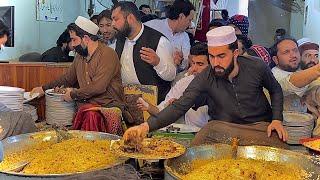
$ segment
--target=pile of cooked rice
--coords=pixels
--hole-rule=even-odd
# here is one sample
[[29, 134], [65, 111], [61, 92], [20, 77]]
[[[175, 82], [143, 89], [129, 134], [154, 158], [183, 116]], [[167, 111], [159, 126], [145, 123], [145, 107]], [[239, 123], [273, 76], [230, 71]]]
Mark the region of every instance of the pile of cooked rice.
[[306, 142], [305, 145], [310, 148], [317, 151], [320, 151], [320, 139], [317, 139], [317, 140]]
[[145, 138], [143, 139], [137, 139], [133, 141], [124, 142], [124, 140], [116, 141], [111, 147], [112, 150], [120, 156], [133, 158], [140, 159], [149, 159], [147, 160], [156, 159], [168, 159], [173, 158], [179, 156], [185, 152], [185, 148], [184, 146], [166, 138]]
[[26, 161], [31, 162], [21, 171], [26, 174], [60, 174], [81, 172], [88, 171], [96, 169], [101, 168], [114, 164], [118, 158], [110, 152], [110, 140], [96, 140], [92, 141], [79, 138], [75, 138], [67, 140], [57, 143], [48, 141], [39, 143], [25, 150], [6, 155], [3, 162], [0, 163], [0, 170], [6, 170], [10, 169], [17, 163]]
[[202, 180], [209, 179], [216, 180], [214, 179], [226, 180], [231, 179], [254, 180], [266, 180], [270, 179], [275, 180], [301, 180], [307, 178], [307, 173], [301, 168], [295, 165], [276, 162], [259, 160], [247, 159], [227, 159], [211, 160], [199, 160], [193, 161], [192, 165], [192, 170], [187, 174], [181, 177], [181, 179], [188, 180]]

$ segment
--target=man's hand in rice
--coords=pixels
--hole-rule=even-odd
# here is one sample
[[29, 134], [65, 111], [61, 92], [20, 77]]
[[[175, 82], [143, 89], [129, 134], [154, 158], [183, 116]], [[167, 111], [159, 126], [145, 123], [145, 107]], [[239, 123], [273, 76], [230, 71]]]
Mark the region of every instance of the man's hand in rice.
[[145, 123], [147, 122], [143, 123], [137, 126], [132, 127], [127, 130], [126, 131], [123, 136], [124, 141], [127, 142], [134, 141], [134, 139], [142, 139], [146, 137], [149, 131], [149, 127], [147, 123]]
[[267, 130], [268, 137], [271, 137], [271, 134], [274, 129], [277, 133], [279, 137], [279, 139], [282, 139], [285, 143], [288, 139], [288, 134], [286, 130], [284, 128], [281, 121], [279, 120], [272, 120], [272, 121], [268, 127]]

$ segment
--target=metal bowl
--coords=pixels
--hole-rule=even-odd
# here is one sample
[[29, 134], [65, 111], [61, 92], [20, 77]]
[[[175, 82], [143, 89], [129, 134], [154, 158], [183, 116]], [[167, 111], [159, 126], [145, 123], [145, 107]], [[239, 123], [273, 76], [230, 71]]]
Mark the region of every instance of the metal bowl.
[[[53, 131], [44, 131], [46, 132], [41, 132], [25, 134], [10, 137], [3, 140], [2, 141], [3, 146], [4, 150], [4, 155], [10, 153], [16, 152], [28, 148], [41, 141], [56, 141], [57, 139], [56, 133]], [[104, 170], [124, 163], [129, 158], [119, 158], [117, 162], [111, 165], [106, 166], [102, 168], [89, 171], [65, 174], [45, 174], [41, 175], [35, 174], [25, 174], [21, 173], [9, 172], [0, 171], [0, 179], [19, 179], [24, 178], [29, 179], [55, 178], [59, 177], [59, 179], [68, 176], [74, 175], [85, 174], [94, 171]], [[89, 131], [84, 131], [70, 130], [72, 131], [67, 131], [75, 137], [82, 138], [89, 140], [107, 139], [112, 140], [116, 140], [121, 138], [116, 135], [105, 133]]]
[[[247, 158], [260, 160], [281, 162], [282, 163], [288, 163], [295, 164], [300, 166], [307, 171], [311, 175], [310, 179], [320, 179], [320, 162], [314, 157], [282, 149], [264, 146], [239, 146], [238, 148], [237, 157], [242, 158]], [[219, 159], [228, 157], [232, 157], [232, 149], [230, 145], [224, 144], [216, 144], [212, 145], [198, 146], [196, 147], [188, 148], [184, 155], [177, 158], [171, 159], [165, 161], [165, 179], [169, 180], [174, 179], [180, 179], [181, 175], [187, 174], [189, 170], [188, 168], [188, 164], [191, 164], [192, 161], [198, 159], [202, 160], [213, 159]]]

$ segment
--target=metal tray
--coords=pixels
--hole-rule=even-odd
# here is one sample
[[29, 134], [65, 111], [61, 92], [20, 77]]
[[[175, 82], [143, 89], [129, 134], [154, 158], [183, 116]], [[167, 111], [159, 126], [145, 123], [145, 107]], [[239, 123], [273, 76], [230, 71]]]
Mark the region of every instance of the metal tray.
[[[56, 141], [57, 139], [56, 133], [53, 131], [43, 131], [45, 132], [41, 132], [25, 134], [14, 136], [2, 140], [4, 150], [4, 154], [16, 152], [27, 148], [41, 141]], [[117, 162], [111, 165], [109, 165], [103, 168], [96, 169], [89, 171], [73, 173], [65, 174], [25, 174], [21, 173], [9, 172], [0, 171], [0, 175], [3, 174], [11, 176], [30, 177], [60, 177], [73, 175], [80, 174], [107, 169], [124, 163], [129, 158], [119, 158]], [[85, 138], [83, 139], [93, 140], [104, 139], [115, 140], [120, 139], [120, 137], [116, 135], [106, 133], [89, 131], [82, 131], [72, 130], [67, 132], [71, 133], [74, 137]]]
[[[274, 161], [278, 162], [296, 164], [300, 166], [307, 171], [311, 175], [310, 179], [320, 179], [320, 161], [314, 157], [282, 149], [264, 146], [239, 146], [238, 148], [237, 157], [255, 159], [259, 160]], [[214, 158], [215, 159], [219, 159], [232, 156], [232, 149], [230, 145], [224, 144], [216, 144], [210, 145], [199, 146], [188, 148], [184, 155], [177, 158], [171, 159], [165, 161], [165, 171], [166, 169], [165, 179], [179, 179], [180, 175], [188, 173], [188, 169], [184, 166], [190, 164], [193, 160], [197, 159], [201, 159], [205, 160]]]

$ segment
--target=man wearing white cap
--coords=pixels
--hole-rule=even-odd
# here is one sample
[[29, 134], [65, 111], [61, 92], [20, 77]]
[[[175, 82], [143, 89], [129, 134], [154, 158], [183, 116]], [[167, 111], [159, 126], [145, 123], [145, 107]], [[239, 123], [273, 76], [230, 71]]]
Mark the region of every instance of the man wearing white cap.
[[[193, 106], [198, 107], [206, 104], [209, 108], [208, 112], [212, 119], [196, 136], [192, 145], [221, 142], [227, 142], [230, 137], [239, 137], [242, 145], [256, 144], [261, 145], [268, 145], [286, 148], [286, 144], [279, 140], [287, 141], [287, 134], [282, 125], [282, 118], [283, 98], [282, 91], [280, 86], [273, 76], [270, 70], [263, 61], [252, 59], [238, 55], [237, 39], [234, 28], [230, 26], [223, 26], [213, 29], [207, 33], [209, 59], [211, 65], [207, 68], [194, 79], [181, 97], [166, 108], [154, 117], [150, 117], [147, 122], [129, 129], [124, 133], [124, 140], [131, 140], [138, 137], [144, 137], [149, 131], [153, 131], [166, 126], [174, 122], [190, 108]], [[263, 91], [263, 87], [267, 89], [270, 93], [272, 103], [271, 107]], [[274, 129], [278, 134], [279, 138], [271, 134]]]
[[301, 55], [301, 59], [300, 68], [303, 70], [311, 67], [319, 63], [319, 45], [313, 42], [308, 38], [302, 38], [297, 41], [298, 43], [298, 47]]
[[[313, 135], [315, 136], [319, 136], [320, 134], [320, 107], [319, 109], [320, 102], [318, 96], [319, 98], [320, 82], [320, 78], [318, 77], [317, 79], [313, 81], [308, 85], [308, 89], [305, 94], [305, 97], [302, 99], [306, 99], [305, 102], [309, 111], [316, 117], [314, 130], [313, 131]], [[298, 42], [298, 46], [301, 56], [301, 61], [300, 66], [301, 70], [305, 70], [315, 66], [320, 63], [319, 62], [319, 45], [313, 42], [308, 38], [303, 38], [296, 41]]]
[[164, 37], [161, 33], [149, 27], [143, 25], [140, 21], [140, 14], [137, 7], [133, 2], [125, 1], [121, 1], [113, 6], [112, 11], [113, 27], [118, 31], [118, 35], [115, 49], [120, 58], [121, 66], [121, 73], [123, 84], [131, 84], [154, 85], [158, 87], [158, 102], [163, 101], [170, 88], [170, 81], [174, 80], [176, 73], [176, 68], [173, 61], [171, 44], [168, 39]]
[[[301, 70], [305, 70], [319, 64], [319, 45], [313, 42], [308, 38], [303, 38], [296, 41], [298, 42], [298, 46], [301, 56], [300, 68]], [[310, 89], [316, 86], [319, 86], [320, 84], [320, 79], [318, 78], [311, 83], [310, 82], [308, 89]]]
[[307, 112], [307, 107], [301, 98], [305, 95], [308, 89], [310, 84], [320, 76], [320, 64], [315, 65], [307, 69], [301, 70], [299, 68], [301, 64], [301, 56], [299, 51], [298, 44], [295, 39], [289, 37], [285, 37], [280, 39], [274, 44], [272, 48], [273, 53], [273, 60], [277, 66], [272, 68], [272, 72], [282, 88], [284, 96], [284, 110], [287, 111], [303, 112]]
[[[320, 73], [320, 65], [317, 60], [316, 49], [319, 47], [315, 44], [310, 42], [310, 40], [306, 38], [300, 39], [298, 43], [293, 39], [289, 37], [285, 37], [280, 39], [274, 44], [272, 48], [273, 52], [273, 60], [277, 66], [272, 69], [273, 74], [281, 86], [283, 90], [284, 98], [284, 110], [297, 112], [306, 113], [310, 111], [317, 117], [319, 117], [320, 109], [318, 103], [320, 106], [319, 95], [319, 91], [318, 91], [320, 83], [319, 81]], [[320, 135], [320, 120], [317, 120], [313, 134], [316, 135]], [[302, 53], [305, 57], [304, 57], [301, 57], [300, 53]], [[306, 57], [312, 59], [306, 60], [305, 58]], [[305, 62], [301, 62], [303, 58]]]
[[[121, 68], [119, 59], [115, 51], [98, 40], [97, 34], [100, 28], [90, 20], [83, 17], [79, 16], [74, 23], [69, 25], [67, 29], [69, 30], [72, 45], [77, 53], [71, 66], [65, 74], [58, 79], [41, 87], [34, 88], [31, 93], [37, 92], [43, 95], [45, 90], [56, 87], [64, 86], [65, 87], [73, 87], [71, 88], [67, 88], [66, 92], [63, 98], [66, 101], [76, 101], [78, 105], [91, 104], [107, 107], [116, 106], [122, 106], [124, 97], [120, 71]], [[104, 131], [102, 126], [101, 129], [83, 129], [86, 130], [91, 130]]]

